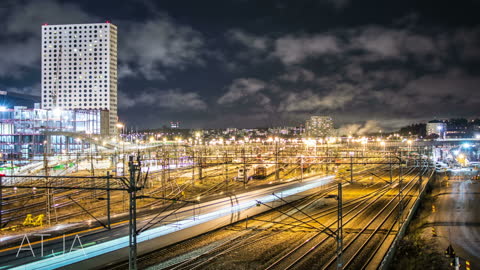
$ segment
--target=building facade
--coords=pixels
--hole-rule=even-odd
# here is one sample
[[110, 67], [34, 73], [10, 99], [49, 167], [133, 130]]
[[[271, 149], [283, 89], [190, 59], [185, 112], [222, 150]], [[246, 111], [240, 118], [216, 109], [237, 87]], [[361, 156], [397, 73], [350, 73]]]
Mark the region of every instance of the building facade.
[[42, 25], [42, 59], [41, 104], [42, 109], [79, 110], [99, 110], [109, 112], [103, 115], [107, 118], [102, 120], [103, 129], [109, 133], [101, 135], [116, 135], [116, 124], [118, 120], [117, 111], [117, 27], [107, 21], [106, 23], [51, 25]]
[[329, 137], [333, 135], [334, 128], [333, 127], [333, 121], [332, 117], [328, 116], [311, 116], [306, 122], [305, 129], [305, 133], [306, 137], [313, 138], [324, 138]]
[[0, 108], [0, 154], [3, 160], [14, 160], [19, 163], [33, 159], [40, 156], [45, 153], [71, 153], [82, 149], [89, 145], [87, 142], [90, 135], [101, 133], [100, 119], [105, 111], [95, 110], [84, 110], [80, 109], [74, 110], [49, 110], [41, 109], [39, 104], [35, 104], [34, 108], [28, 108], [24, 106], [14, 106], [14, 108]]
[[433, 121], [429, 121], [426, 126], [426, 135], [429, 136], [433, 134], [435, 134], [439, 136], [439, 138], [445, 138], [445, 134], [447, 130], [447, 124], [444, 122], [437, 120], [431, 120]]

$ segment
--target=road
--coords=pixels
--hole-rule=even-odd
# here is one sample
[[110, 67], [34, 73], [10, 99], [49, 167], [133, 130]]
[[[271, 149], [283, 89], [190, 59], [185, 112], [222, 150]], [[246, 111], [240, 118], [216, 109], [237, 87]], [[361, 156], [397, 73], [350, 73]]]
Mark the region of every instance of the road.
[[434, 226], [438, 234], [437, 238], [442, 249], [446, 249], [449, 243], [451, 243], [457, 255], [472, 262], [472, 269], [479, 269], [480, 263], [480, 209], [479, 205], [480, 199], [480, 182], [477, 180], [447, 180], [442, 183], [442, 186], [438, 194], [435, 206], [436, 210], [433, 218], [434, 222]]

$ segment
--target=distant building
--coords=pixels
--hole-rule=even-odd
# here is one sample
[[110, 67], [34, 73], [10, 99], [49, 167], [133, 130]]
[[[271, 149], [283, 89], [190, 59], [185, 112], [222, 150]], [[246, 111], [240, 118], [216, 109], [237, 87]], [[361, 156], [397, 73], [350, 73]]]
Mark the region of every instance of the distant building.
[[448, 120], [447, 125], [447, 130], [445, 136], [447, 138], [468, 138], [472, 137], [472, 132], [471, 127], [467, 119], [459, 118], [457, 119], [452, 119]]
[[170, 128], [173, 129], [179, 129], [180, 127], [180, 125], [178, 121], [176, 122], [170, 122]]
[[441, 138], [445, 138], [445, 135], [447, 131], [447, 125], [445, 122], [437, 120], [431, 120], [433, 121], [429, 121], [426, 126], [426, 135], [429, 136], [433, 134], [435, 134], [439, 136]]
[[42, 109], [81, 110], [103, 110], [108, 112], [107, 117], [101, 121], [102, 126], [109, 125], [103, 129], [108, 131], [109, 136], [117, 133], [116, 124], [118, 120], [117, 111], [117, 27], [107, 21], [106, 23], [51, 25], [44, 24], [42, 28], [41, 73], [41, 104]]
[[334, 128], [333, 127], [333, 121], [332, 117], [328, 116], [311, 116], [306, 122], [305, 129], [305, 133], [306, 137], [317, 138], [323, 138], [332, 136]]

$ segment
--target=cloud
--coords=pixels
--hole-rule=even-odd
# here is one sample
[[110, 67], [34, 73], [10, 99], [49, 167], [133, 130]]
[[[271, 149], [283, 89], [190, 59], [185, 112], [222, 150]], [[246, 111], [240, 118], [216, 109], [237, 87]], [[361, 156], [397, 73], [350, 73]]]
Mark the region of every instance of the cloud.
[[439, 103], [443, 106], [448, 106], [449, 109], [456, 110], [463, 112], [476, 108], [480, 101], [480, 97], [478, 94], [478, 87], [480, 84], [480, 78], [474, 77], [457, 70], [450, 70], [444, 74], [434, 75], [426, 75], [414, 80], [410, 81], [403, 90], [401, 94], [412, 97], [416, 104], [425, 108], [438, 108]]
[[119, 108], [129, 108], [137, 106], [149, 106], [174, 111], [201, 111], [206, 110], [207, 104], [201, 98], [198, 93], [192, 92], [183, 92], [177, 89], [167, 90], [150, 89], [150, 90], [139, 93], [134, 96], [129, 96], [121, 91], [119, 95]]
[[279, 105], [279, 111], [292, 112], [303, 112], [307, 111], [314, 112], [329, 110], [334, 110], [341, 109], [353, 100], [356, 94], [349, 84], [343, 84], [338, 86], [338, 88], [332, 91], [326, 93], [320, 92], [315, 92], [312, 90], [306, 90], [299, 92], [289, 92], [284, 100]]
[[[284, 64], [279, 75], [274, 75], [272, 80], [265, 80], [268, 91], [261, 91], [262, 95], [269, 98], [268, 112], [274, 111], [283, 116], [298, 119], [306, 114], [321, 113], [340, 115], [346, 119], [383, 118], [379, 125], [384, 129], [408, 123], [408, 121], [426, 119], [430, 116], [453, 115], [463, 116], [470, 115], [477, 110], [475, 106], [480, 100], [477, 89], [480, 81], [470, 68], [468, 72], [464, 65], [477, 63], [480, 58], [478, 47], [480, 43], [480, 29], [434, 29], [410, 27], [404, 28], [393, 28], [371, 25], [351, 28], [335, 29], [323, 33], [305, 34], [283, 34], [276, 37], [270, 37], [265, 50], [262, 44], [261, 50], [272, 53], [258, 54], [271, 60], [278, 59]], [[249, 100], [256, 98], [257, 94], [248, 95]], [[382, 112], [378, 116], [372, 112]], [[277, 91], [271, 91], [273, 85]]]
[[460, 59], [466, 62], [477, 61], [480, 59], [480, 49], [479, 51], [480, 43], [480, 28], [476, 28], [472, 29], [462, 29], [455, 32], [453, 36], [453, 40], [449, 39], [452, 43], [456, 45], [455, 48], [459, 55]]
[[[274, 37], [260, 36], [251, 34], [239, 29], [230, 30], [227, 35], [229, 39], [237, 42], [248, 48], [250, 52], [255, 52], [257, 57], [251, 57], [252, 63], [258, 63], [261, 56], [266, 60], [277, 59], [287, 66], [303, 64], [307, 60], [311, 61], [327, 56], [339, 60], [369, 63], [387, 60], [392, 60], [402, 62], [413, 59], [418, 64], [422, 64], [426, 67], [437, 68], [442, 64], [449, 55], [449, 50], [455, 49], [465, 59], [472, 55], [475, 59], [480, 59], [480, 54], [477, 48], [480, 43], [480, 30], [451, 29], [443, 32], [436, 30], [424, 31], [416, 31], [412, 28], [392, 28], [374, 25], [349, 28], [339, 28], [320, 33], [308, 34], [285, 34]], [[454, 36], [448, 39], [447, 36]], [[245, 54], [240, 51], [240, 55]]]
[[[260, 91], [269, 101], [269, 106], [263, 110], [298, 119], [304, 114], [321, 113], [340, 115], [346, 119], [377, 118], [372, 112], [381, 112], [382, 121], [380, 126], [384, 129], [389, 129], [382, 123], [395, 127], [400, 123], [404, 124], [411, 120], [420, 120], [435, 116], [467, 116], [476, 111], [476, 106], [480, 101], [477, 89], [480, 79], [474, 74], [469, 74], [464, 67], [465, 63], [478, 63], [480, 56], [475, 46], [480, 44], [480, 30], [449, 29], [442, 32], [437, 29], [424, 29], [420, 31], [413, 27], [401, 29], [373, 26], [365, 26], [346, 29], [334, 29], [326, 33], [306, 34], [284, 34], [266, 43], [269, 54], [258, 54], [269, 59], [278, 59], [284, 64], [282, 73], [266, 83], [264, 89], [271, 89], [275, 86], [276, 91]], [[245, 95], [250, 100], [256, 98], [257, 94]], [[258, 107], [259, 113], [263, 107]]]
[[[233, 103], [247, 97], [252, 96], [266, 87], [266, 83], [260, 80], [251, 78], [241, 78], [233, 81], [233, 82], [229, 87], [227, 92], [218, 99], [218, 104], [224, 105]], [[262, 96], [260, 101], [264, 103], [268, 100], [266, 96]]]
[[137, 75], [137, 74], [129, 65], [125, 64], [121, 64], [119, 65], [118, 66], [118, 77], [120, 78], [133, 77]]
[[19, 78], [31, 70], [37, 70], [40, 68], [41, 26], [44, 23], [81, 23], [90, 22], [98, 20], [97, 18], [88, 14], [76, 5], [50, 0], [43, 1], [21, 1], [11, 1], [6, 4], [7, 8], [0, 10], [0, 15], [5, 20], [0, 27], [0, 37], [3, 41], [0, 45], [0, 77], [6, 77]]
[[21, 87], [7, 87], [0, 90], [10, 92], [21, 94], [35, 96], [40, 96], [41, 88], [40, 82], [31, 86]]
[[386, 132], [396, 131], [402, 127], [409, 125], [418, 121], [418, 119], [408, 119], [402, 118], [404, 119], [393, 119], [371, 120], [364, 121], [357, 123], [344, 124], [340, 127], [337, 132], [339, 136], [346, 136], [353, 135], [359, 136], [371, 134], [371, 133]]
[[362, 124], [355, 123], [353, 124], [347, 124], [340, 127], [337, 132], [339, 136], [352, 136], [356, 135], [358, 130], [362, 128]]
[[279, 58], [284, 64], [294, 64], [302, 62], [311, 57], [315, 57], [327, 54], [335, 53], [340, 51], [339, 44], [336, 37], [329, 35], [317, 35], [309, 36], [305, 35], [301, 36], [287, 35], [276, 40], [273, 55]]
[[[7, 33], [14, 34], [23, 34], [27, 33], [34, 36], [39, 37], [41, 36], [41, 26], [43, 23], [56, 24], [79, 23], [89, 23], [99, 21], [99, 18], [88, 13], [81, 9], [78, 5], [70, 3], [63, 3], [59, 1], [50, 0], [36, 1], [31, 0], [29, 1], [11, 1], [12, 5], [8, 10], [5, 27]], [[13, 5], [14, 2], [17, 5]]]
[[4, 43], [0, 43], [0, 51], [2, 52], [0, 55], [0, 77], [7, 77], [20, 78], [25, 72], [30, 70], [35, 67], [39, 68], [40, 64], [39, 62], [40, 58], [40, 53], [39, 55], [40, 48], [39, 41], [34, 38], [30, 38], [22, 42], [12, 41], [7, 41]]
[[[203, 64], [203, 51], [205, 42], [202, 34], [189, 26], [178, 24], [166, 15], [157, 14], [154, 18], [143, 21], [127, 21], [117, 20], [119, 43], [119, 78], [138, 76], [141, 75], [148, 80], [164, 79], [169, 70], [182, 70], [189, 66]], [[28, 0], [23, 2], [11, 1], [8, 5], [7, 12], [0, 12], [1, 16], [5, 18], [5, 22], [0, 28], [0, 36], [3, 41], [0, 47], [4, 53], [0, 56], [0, 77], [14, 77], [19, 78], [27, 70], [38, 69], [40, 64], [41, 23], [55, 24], [104, 22], [100, 18], [89, 13], [76, 4], [52, 0], [38, 1]]]
[[325, 0], [326, 3], [332, 6], [337, 10], [339, 10], [343, 9], [348, 6], [348, 4], [351, 2], [348, 0]]
[[356, 136], [379, 132], [382, 128], [377, 120], [367, 120], [365, 123], [361, 124], [357, 123], [344, 125], [339, 128], [338, 133], [339, 135], [344, 136], [344, 135], [349, 136], [349, 135]]
[[203, 63], [202, 56], [202, 51], [205, 42], [201, 33], [188, 26], [176, 24], [169, 18], [163, 15], [163, 17], [139, 23], [129, 23], [125, 30], [122, 31], [121, 53], [119, 55], [120, 60], [126, 65], [132, 65], [137, 68], [139, 73], [149, 80], [160, 79], [165, 79], [165, 73], [159, 70], [166, 68], [179, 69], [183, 69], [191, 65], [198, 65]]
[[399, 58], [403, 57], [400, 48], [399, 42], [403, 35], [400, 31], [392, 31], [381, 28], [375, 27], [368, 27], [353, 36], [351, 42], [352, 42], [351, 46], [355, 49], [360, 49], [373, 54], [377, 55], [381, 57], [388, 57]]
[[349, 31], [350, 35], [349, 40], [349, 50], [360, 50], [371, 54], [371, 56], [375, 56], [374, 60], [383, 59], [387, 59], [406, 60], [409, 56], [418, 57], [422, 57], [438, 53], [435, 43], [436, 35], [428, 36], [412, 32], [408, 30], [400, 29], [395, 29], [376, 26], [369, 26]]
[[226, 35], [228, 39], [232, 41], [237, 42], [243, 45], [248, 48], [250, 48], [256, 50], [263, 51], [267, 49], [270, 42], [269, 38], [254, 35], [239, 29], [233, 29], [228, 31]]
[[307, 81], [307, 82], [312, 81], [315, 79], [315, 74], [311, 71], [307, 69], [299, 67], [295, 67], [290, 69], [285, 73], [278, 78], [284, 81], [292, 82]]

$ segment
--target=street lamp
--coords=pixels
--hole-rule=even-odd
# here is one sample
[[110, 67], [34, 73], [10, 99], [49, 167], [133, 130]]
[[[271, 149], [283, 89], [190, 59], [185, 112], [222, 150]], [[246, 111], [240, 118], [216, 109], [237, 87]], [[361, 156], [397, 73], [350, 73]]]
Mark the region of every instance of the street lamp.
[[386, 151], [385, 147], [386, 149], [386, 145], [385, 141], [381, 141], [380, 144], [383, 148], [384, 153]]
[[361, 143], [363, 146], [363, 156], [365, 154], [367, 141], [369, 139], [364, 138]]
[[442, 138], [443, 137], [442, 134], [443, 127], [441, 126], [437, 126], [437, 129], [439, 133], [439, 138]]
[[124, 124], [120, 123], [117, 123], [116, 126], [120, 131], [121, 129], [121, 133], [119, 135], [120, 140], [121, 138], [121, 137], [124, 133], [124, 126], [125, 128]]

